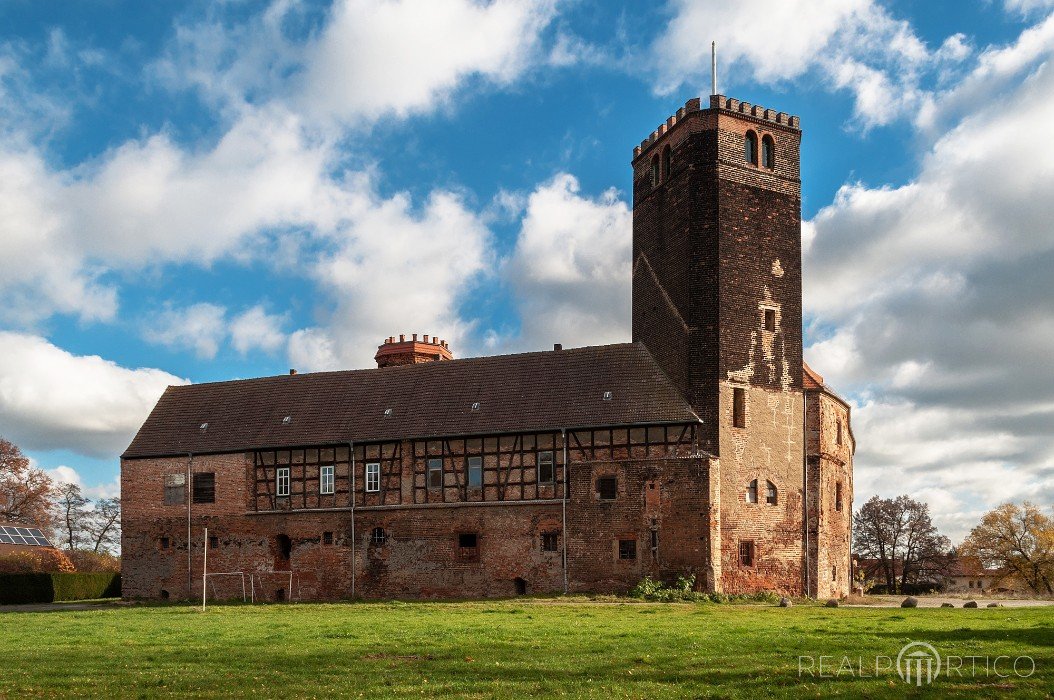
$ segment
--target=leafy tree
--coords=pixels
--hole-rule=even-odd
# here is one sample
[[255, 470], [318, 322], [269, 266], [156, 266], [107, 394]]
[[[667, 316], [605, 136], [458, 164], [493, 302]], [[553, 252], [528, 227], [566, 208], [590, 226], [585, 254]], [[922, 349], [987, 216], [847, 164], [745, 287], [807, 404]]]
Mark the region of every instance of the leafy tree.
[[1035, 505], [1025, 501], [1023, 506], [1007, 503], [986, 514], [960, 547], [964, 555], [978, 557], [986, 566], [1002, 568], [1011, 576], [1018, 578], [1034, 592], [1046, 594], [1054, 594], [1054, 520], [1041, 512]]
[[0, 437], [0, 520], [15, 522], [38, 527], [46, 530], [50, 529], [54, 494], [51, 479], [41, 470], [31, 466], [30, 462], [16, 445]]
[[888, 591], [902, 591], [906, 586], [929, 578], [944, 568], [950, 543], [947, 537], [941, 535], [933, 524], [926, 504], [904, 495], [893, 499], [884, 499], [874, 496], [863, 505], [854, 518], [853, 546], [856, 553], [862, 557], [876, 560]]

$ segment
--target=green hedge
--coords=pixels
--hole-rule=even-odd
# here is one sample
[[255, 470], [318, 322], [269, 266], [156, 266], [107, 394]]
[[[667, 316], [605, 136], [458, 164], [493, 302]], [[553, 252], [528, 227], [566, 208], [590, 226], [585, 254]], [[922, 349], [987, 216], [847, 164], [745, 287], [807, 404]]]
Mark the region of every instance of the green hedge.
[[121, 595], [120, 574], [107, 572], [85, 573], [0, 574], [0, 604], [31, 603], [42, 603], [116, 597]]

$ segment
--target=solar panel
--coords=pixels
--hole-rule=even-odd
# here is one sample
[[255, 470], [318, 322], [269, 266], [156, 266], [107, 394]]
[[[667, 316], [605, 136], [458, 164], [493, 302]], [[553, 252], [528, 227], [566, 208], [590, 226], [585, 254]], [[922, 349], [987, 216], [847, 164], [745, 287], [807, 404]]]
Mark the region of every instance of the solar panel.
[[28, 528], [18, 527], [20, 528], [16, 528], [18, 534], [24, 537], [30, 537], [34, 536]]
[[43, 532], [38, 529], [34, 528], [30, 528], [30, 533], [35, 537], [44, 537]]
[[0, 533], [0, 543], [5, 544], [13, 544], [13, 538], [5, 533]]
[[15, 534], [10, 536], [14, 540], [14, 544], [22, 544], [22, 545], [26, 544], [25, 538], [20, 535]]

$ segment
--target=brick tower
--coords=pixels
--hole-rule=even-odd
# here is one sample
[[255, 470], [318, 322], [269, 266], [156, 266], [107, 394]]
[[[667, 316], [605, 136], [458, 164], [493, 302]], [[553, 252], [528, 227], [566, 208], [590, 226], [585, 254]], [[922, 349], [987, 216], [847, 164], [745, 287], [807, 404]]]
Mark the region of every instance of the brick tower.
[[633, 275], [632, 339], [645, 345], [703, 420], [702, 447], [719, 458], [721, 551], [719, 578], [725, 591], [765, 588], [802, 588], [802, 545], [803, 441], [800, 140], [799, 118], [715, 94], [705, 110], [698, 99], [690, 100], [634, 150]]

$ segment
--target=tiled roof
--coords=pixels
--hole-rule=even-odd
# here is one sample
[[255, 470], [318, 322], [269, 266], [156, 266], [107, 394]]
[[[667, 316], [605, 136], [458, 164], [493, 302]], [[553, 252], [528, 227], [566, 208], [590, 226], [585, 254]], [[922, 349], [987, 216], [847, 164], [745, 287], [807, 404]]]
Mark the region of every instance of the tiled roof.
[[697, 416], [641, 344], [631, 343], [563, 350], [465, 359], [377, 369], [311, 373], [168, 387], [123, 456], [127, 458], [236, 451], [267, 447], [284, 447], [456, 435], [501, 433], [578, 427], [698, 422]]

